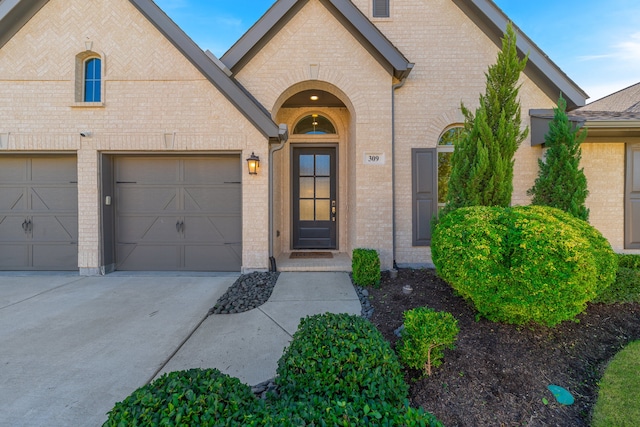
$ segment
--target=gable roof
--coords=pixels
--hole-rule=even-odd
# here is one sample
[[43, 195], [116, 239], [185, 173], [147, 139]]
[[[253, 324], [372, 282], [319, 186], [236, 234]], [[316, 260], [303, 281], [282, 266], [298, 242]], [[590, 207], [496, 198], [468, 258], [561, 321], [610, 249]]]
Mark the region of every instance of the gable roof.
[[[394, 76], [400, 79], [408, 75], [413, 66], [404, 56], [364, 14], [349, 0], [320, 0], [380, 62], [392, 67]], [[518, 28], [514, 25], [517, 36], [517, 46], [521, 54], [530, 54], [526, 72], [546, 94], [555, 100], [562, 93], [570, 109], [585, 105], [588, 95], [574, 82], [534, 43]], [[239, 70], [310, 0], [278, 0], [252, 28], [221, 57], [222, 62], [234, 72]], [[509, 19], [491, 0], [451, 0], [500, 47]]]
[[635, 113], [638, 118], [640, 118], [640, 83], [636, 84], [609, 95], [580, 108], [578, 111], [582, 113], [590, 112], [594, 113], [599, 112], [604, 112], [617, 113], [620, 115], [631, 115]]
[[[514, 24], [513, 26], [517, 37], [517, 47], [521, 54], [529, 54], [526, 72], [539, 87], [552, 99], [557, 100], [561, 93], [565, 99], [569, 110], [585, 105], [588, 95], [553, 62], [531, 39]], [[499, 46], [501, 46], [500, 40], [504, 35], [509, 19], [507, 15], [491, 0], [451, 0], [466, 14]]]
[[[129, 0], [200, 72], [266, 137], [276, 139], [284, 137], [283, 132], [275, 123], [266, 109], [258, 102], [238, 83], [232, 79], [169, 18], [152, 0]], [[49, 1], [47, 0], [0, 0], [0, 49]]]
[[[405, 57], [363, 13], [349, 0], [320, 0], [339, 21], [349, 29], [358, 40], [383, 66], [387, 66], [396, 78], [402, 79], [410, 73], [413, 66]], [[235, 73], [239, 70], [310, 0], [279, 0], [221, 57], [222, 62]]]

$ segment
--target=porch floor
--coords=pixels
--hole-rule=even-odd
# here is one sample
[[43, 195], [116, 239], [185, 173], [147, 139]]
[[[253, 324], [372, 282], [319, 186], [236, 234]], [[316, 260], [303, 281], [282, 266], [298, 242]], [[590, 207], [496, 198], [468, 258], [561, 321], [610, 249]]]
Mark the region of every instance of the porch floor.
[[348, 253], [333, 253], [333, 258], [305, 258], [291, 259], [289, 251], [281, 254], [276, 258], [277, 270], [283, 272], [303, 271], [308, 272], [319, 272], [323, 271], [340, 272], [351, 272], [351, 259]]

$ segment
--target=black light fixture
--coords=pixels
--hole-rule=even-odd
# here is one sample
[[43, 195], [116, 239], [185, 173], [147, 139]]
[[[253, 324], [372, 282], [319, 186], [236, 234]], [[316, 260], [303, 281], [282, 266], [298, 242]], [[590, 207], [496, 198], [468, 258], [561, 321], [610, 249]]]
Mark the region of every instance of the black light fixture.
[[260, 161], [259, 156], [256, 156], [253, 151], [250, 157], [245, 160], [247, 160], [249, 173], [251, 175], [257, 175], [257, 169], [258, 171]]

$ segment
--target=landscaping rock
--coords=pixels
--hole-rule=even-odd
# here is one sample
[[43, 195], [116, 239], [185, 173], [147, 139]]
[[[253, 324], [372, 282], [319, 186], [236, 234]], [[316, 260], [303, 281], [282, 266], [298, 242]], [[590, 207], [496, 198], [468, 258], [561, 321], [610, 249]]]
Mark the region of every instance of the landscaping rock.
[[279, 274], [278, 272], [256, 272], [240, 276], [236, 281], [225, 293], [209, 311], [209, 314], [228, 314], [245, 312], [258, 307], [266, 302], [271, 295]]

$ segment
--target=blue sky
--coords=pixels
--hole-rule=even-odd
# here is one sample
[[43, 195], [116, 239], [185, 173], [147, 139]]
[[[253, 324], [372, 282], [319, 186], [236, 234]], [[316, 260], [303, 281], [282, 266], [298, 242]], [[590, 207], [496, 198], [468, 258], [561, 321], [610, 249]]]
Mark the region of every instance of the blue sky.
[[[497, 5], [571, 78], [591, 96], [591, 101], [636, 83], [640, 82], [640, 0], [494, 0]], [[155, 0], [158, 5], [202, 48], [210, 50], [219, 57], [243, 35], [275, 1], [273, 0], [239, 0], [233, 1], [211, 0]]]

